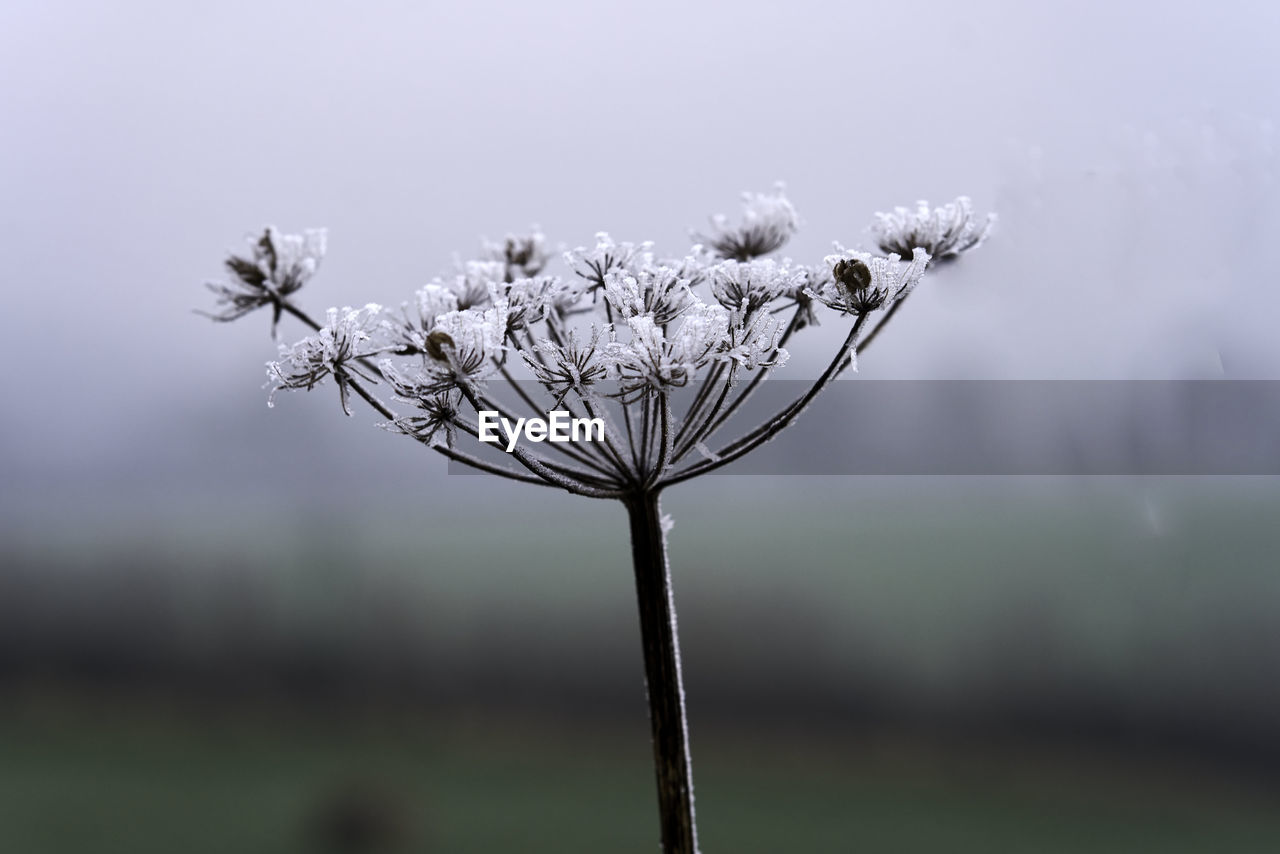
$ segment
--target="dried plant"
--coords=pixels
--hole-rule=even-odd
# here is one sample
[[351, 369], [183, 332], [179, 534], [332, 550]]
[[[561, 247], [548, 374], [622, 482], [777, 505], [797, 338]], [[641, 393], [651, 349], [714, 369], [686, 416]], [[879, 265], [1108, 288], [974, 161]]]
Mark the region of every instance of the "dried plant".
[[[664, 851], [675, 854], [697, 852], [690, 756], [666, 533], [672, 522], [660, 512], [659, 497], [664, 488], [727, 466], [780, 433], [869, 346], [915, 288], [932, 261], [954, 258], [983, 242], [993, 218], [978, 222], [965, 198], [943, 207], [880, 214], [872, 233], [884, 257], [842, 248], [813, 266], [761, 258], [783, 247], [798, 228], [796, 212], [779, 187], [772, 194], [748, 194], [739, 225], [715, 216], [712, 233], [682, 258], [659, 259], [650, 244], [617, 243], [601, 232], [592, 245], [564, 253], [565, 275], [543, 275], [551, 257], [539, 232], [485, 243], [480, 257], [427, 284], [396, 314], [375, 305], [330, 310], [321, 324], [295, 304], [292, 297], [316, 272], [326, 247], [323, 230], [290, 237], [270, 228], [251, 240], [251, 254], [227, 259], [231, 282], [209, 284], [221, 307], [214, 320], [233, 321], [259, 308], [271, 309], [273, 335], [281, 315], [289, 314], [315, 333], [281, 350], [267, 370], [272, 391], [314, 388], [332, 379], [347, 415], [352, 392], [385, 419], [384, 425], [462, 464], [516, 481], [624, 503], [629, 514]], [[764, 421], [712, 450], [720, 433], [772, 370], [785, 364], [794, 335], [817, 324], [821, 306], [835, 313], [848, 330], [827, 367], [805, 392]], [[531, 426], [526, 433], [537, 452], [513, 438], [495, 451], [480, 440], [495, 420], [525, 425], [510, 402], [497, 399], [510, 391], [529, 417], [562, 412], [590, 426], [580, 441], [540, 441]], [[390, 390], [389, 401], [374, 393], [379, 384]]]

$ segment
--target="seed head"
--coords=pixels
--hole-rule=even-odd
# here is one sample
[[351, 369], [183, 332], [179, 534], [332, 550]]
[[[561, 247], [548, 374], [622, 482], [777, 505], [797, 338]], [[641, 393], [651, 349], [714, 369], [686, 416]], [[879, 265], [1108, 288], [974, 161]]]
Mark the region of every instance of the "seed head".
[[456, 346], [453, 337], [443, 330], [434, 330], [427, 335], [425, 341], [425, 349], [428, 356], [437, 361], [448, 362], [448, 356], [445, 347], [452, 349]]
[[849, 258], [837, 261], [833, 268], [833, 275], [836, 281], [846, 289], [852, 292], [863, 291], [870, 287], [872, 280], [872, 273], [867, 264], [858, 258]]

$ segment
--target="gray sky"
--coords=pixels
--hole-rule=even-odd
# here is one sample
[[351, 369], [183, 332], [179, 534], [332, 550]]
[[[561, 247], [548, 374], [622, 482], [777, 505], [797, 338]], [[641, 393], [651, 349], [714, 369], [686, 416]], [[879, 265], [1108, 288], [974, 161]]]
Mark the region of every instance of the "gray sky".
[[[539, 222], [552, 241], [580, 245], [601, 229], [677, 253], [710, 212], [736, 213], [738, 193], [785, 179], [806, 226], [787, 253], [805, 261], [824, 255], [832, 239], [858, 244], [874, 210], [965, 194], [1002, 217], [996, 238], [959, 267], [941, 272], [861, 367], [865, 376], [1024, 378], [1280, 377], [1276, 277], [1269, 255], [1280, 217], [1275, 180], [1280, 6], [1273, 3], [757, 3], [359, 4], [307, 3], [9, 3], [0, 12], [0, 261], [8, 309], [0, 470], [67, 477], [179, 442], [190, 457], [223, 441], [218, 419], [265, 407], [262, 363], [274, 354], [263, 315], [217, 327], [190, 312], [211, 303], [200, 283], [219, 276], [223, 253], [262, 225], [330, 227], [330, 257], [301, 300], [317, 312], [332, 304], [397, 303], [479, 240]], [[292, 429], [349, 437], [334, 404], [290, 396], [260, 441], [279, 442]], [[833, 344], [815, 336], [787, 370], [812, 373]]]

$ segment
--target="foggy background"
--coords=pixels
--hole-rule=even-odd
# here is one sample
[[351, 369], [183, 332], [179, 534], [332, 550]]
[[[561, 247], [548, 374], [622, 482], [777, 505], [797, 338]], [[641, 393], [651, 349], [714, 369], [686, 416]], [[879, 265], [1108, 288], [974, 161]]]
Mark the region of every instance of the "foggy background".
[[[1270, 3], [518, 4], [8, 3], [0, 10], [0, 266], [8, 312], [0, 345], [0, 851], [299, 850], [334, 843], [349, 812], [375, 828], [363, 849], [647, 851], [657, 836], [625, 523], [620, 507], [446, 472], [443, 459], [338, 411], [332, 388], [266, 403], [264, 362], [275, 354], [263, 313], [224, 326], [200, 317], [225, 254], [263, 226], [330, 228], [329, 255], [298, 301], [307, 308], [400, 302], [488, 238], [540, 224], [552, 244], [586, 245], [599, 230], [678, 254], [710, 213], [738, 214], [738, 194], [785, 180], [804, 227], [782, 254], [811, 262], [838, 241], [865, 245], [873, 211], [966, 194], [1001, 221], [981, 251], [933, 274], [860, 366], [860, 379], [1280, 379], [1274, 239], [1279, 8]], [[709, 851], [845, 850], [1260, 851], [1280, 845], [1274, 802], [1280, 777], [1277, 487], [1272, 478], [896, 478], [706, 477], [668, 494], [704, 846]], [[832, 321], [796, 346], [785, 377], [816, 376], [843, 331]]]

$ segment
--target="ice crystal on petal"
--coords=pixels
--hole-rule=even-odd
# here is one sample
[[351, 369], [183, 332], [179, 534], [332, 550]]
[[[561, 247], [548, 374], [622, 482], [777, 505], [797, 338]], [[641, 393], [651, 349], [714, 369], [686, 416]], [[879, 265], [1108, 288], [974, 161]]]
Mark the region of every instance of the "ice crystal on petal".
[[832, 270], [831, 278], [822, 280], [817, 289], [811, 286], [805, 290], [807, 295], [842, 313], [859, 314], [886, 308], [909, 293], [920, 280], [930, 259], [927, 252], [918, 247], [913, 250], [912, 261], [904, 263], [896, 253], [886, 258], [846, 249], [838, 254], [828, 256], [825, 260]]
[[210, 316], [219, 321], [232, 321], [264, 306], [273, 306], [272, 336], [283, 310], [282, 299], [300, 288], [314, 276], [326, 251], [327, 233], [324, 229], [305, 230], [301, 235], [283, 234], [273, 227], [267, 227], [260, 237], [250, 238], [251, 254], [248, 258], [231, 254], [225, 262], [234, 279], [232, 283], [212, 282], [206, 285], [216, 295], [218, 304], [224, 308], [221, 312]]
[[981, 245], [996, 220], [996, 214], [991, 214], [983, 221], [974, 217], [970, 198], [961, 196], [951, 203], [931, 209], [927, 201], [920, 201], [914, 211], [900, 206], [890, 213], [877, 213], [872, 230], [878, 246], [884, 252], [906, 257], [916, 246], [924, 249], [934, 262], [952, 259]]
[[371, 376], [360, 368], [357, 361], [376, 352], [377, 344], [374, 337], [384, 328], [380, 319], [381, 307], [371, 303], [360, 309], [328, 309], [326, 324], [316, 333], [292, 345], [280, 345], [279, 360], [268, 363], [268, 376], [275, 385], [268, 402], [272, 406], [275, 392], [284, 389], [311, 389], [332, 375], [337, 380], [343, 411], [350, 416], [348, 374], [371, 380]]
[[695, 238], [704, 243], [722, 258], [745, 261], [770, 253], [784, 246], [798, 229], [799, 221], [795, 209], [785, 196], [783, 186], [779, 183], [772, 194], [744, 192], [744, 210], [741, 223], [731, 226], [724, 214], [711, 217], [713, 233], [705, 236], [695, 234]]

